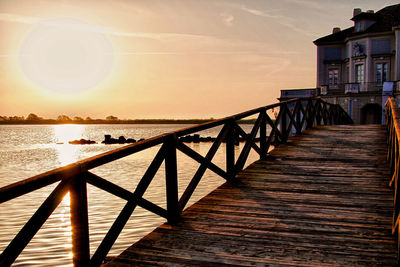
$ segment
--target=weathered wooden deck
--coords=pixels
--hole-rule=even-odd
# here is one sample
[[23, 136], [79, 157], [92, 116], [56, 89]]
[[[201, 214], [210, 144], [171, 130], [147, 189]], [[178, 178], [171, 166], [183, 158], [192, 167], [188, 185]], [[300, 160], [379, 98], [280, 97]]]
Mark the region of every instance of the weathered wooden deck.
[[287, 144], [280, 146], [271, 153], [270, 159], [258, 161], [239, 174], [237, 183], [233, 185], [225, 184], [183, 212], [182, 221], [172, 226], [164, 224], [132, 246], [106, 266], [168, 265], [199, 266], [249, 265], [322, 266], [396, 266], [396, 244], [391, 232], [393, 204], [391, 191], [388, 187], [389, 177], [389, 169], [386, 159], [386, 140], [384, 127], [377, 125], [369, 126], [323, 126], [305, 132], [301, 135], [290, 139]]

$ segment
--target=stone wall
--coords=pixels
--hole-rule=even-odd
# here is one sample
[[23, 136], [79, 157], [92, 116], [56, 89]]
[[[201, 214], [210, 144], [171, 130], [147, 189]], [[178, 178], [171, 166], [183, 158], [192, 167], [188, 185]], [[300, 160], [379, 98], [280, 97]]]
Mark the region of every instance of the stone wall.
[[[330, 103], [335, 104], [340, 104], [345, 111], [351, 116], [355, 124], [361, 124], [365, 119], [366, 114], [366, 109], [372, 105], [365, 108], [364, 107], [369, 104], [378, 104], [382, 111], [382, 96], [375, 94], [358, 94], [356, 95], [350, 95], [352, 96], [347, 95], [333, 96], [332, 95], [328, 96], [321, 96], [321, 98]], [[364, 119], [363, 118], [364, 115]]]

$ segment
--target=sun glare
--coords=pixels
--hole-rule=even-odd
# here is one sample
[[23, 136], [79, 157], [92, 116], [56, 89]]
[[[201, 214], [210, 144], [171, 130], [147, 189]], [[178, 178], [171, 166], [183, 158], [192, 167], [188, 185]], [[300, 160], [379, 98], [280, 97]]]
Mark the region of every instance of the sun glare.
[[48, 20], [38, 24], [28, 35], [24, 40], [20, 48], [20, 65], [25, 75], [31, 80], [40, 86], [55, 92], [63, 94], [73, 94], [95, 86], [105, 79], [112, 69], [113, 61], [113, 49], [109, 40], [96, 27], [77, 20], [69, 19], [56, 19], [52, 20]]

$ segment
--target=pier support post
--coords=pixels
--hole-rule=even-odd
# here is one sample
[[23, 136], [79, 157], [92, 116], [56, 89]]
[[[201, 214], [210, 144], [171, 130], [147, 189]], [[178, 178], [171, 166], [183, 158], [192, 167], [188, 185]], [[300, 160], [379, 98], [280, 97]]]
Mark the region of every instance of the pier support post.
[[282, 138], [281, 142], [286, 144], [288, 136], [287, 127], [287, 110], [288, 108], [286, 104], [285, 104], [280, 107], [282, 108], [281, 127]]
[[264, 111], [261, 111], [262, 117], [260, 127], [260, 147], [262, 154], [260, 157], [260, 159], [265, 159], [267, 155], [268, 151], [267, 142], [267, 124], [266, 126], [267, 121], [266, 117], [267, 115], [266, 110], [262, 110]]
[[295, 117], [296, 115], [295, 124], [297, 125], [296, 130], [296, 134], [301, 134], [302, 128], [301, 130], [302, 126], [301, 123], [302, 119], [301, 112], [301, 106], [302, 104], [300, 98], [296, 103], [297, 109], [297, 111], [295, 107], [296, 112]]
[[227, 175], [229, 180], [234, 179], [235, 175], [235, 143], [234, 136], [235, 132], [234, 131], [234, 127], [231, 127], [229, 131], [229, 132], [225, 138], [226, 142], [226, 167]]
[[313, 127], [314, 117], [314, 112], [315, 108], [313, 104], [313, 100], [312, 102], [311, 98], [308, 102], [307, 107], [308, 105], [308, 112], [305, 114], [306, 118], [306, 129], [309, 129]]
[[70, 189], [70, 212], [71, 216], [72, 236], [72, 240], [73, 262], [74, 266], [88, 266], [90, 259], [89, 234], [88, 223], [87, 189], [84, 173], [81, 173], [71, 180]]
[[316, 125], [319, 126], [321, 125], [321, 104], [320, 100], [317, 100], [315, 106], [315, 111], [314, 109], [316, 121]]
[[169, 223], [174, 223], [178, 221], [180, 216], [179, 212], [178, 201], [178, 188], [177, 167], [176, 144], [176, 136], [172, 134], [167, 143], [167, 150], [165, 160], [165, 169], [166, 185], [167, 217]]

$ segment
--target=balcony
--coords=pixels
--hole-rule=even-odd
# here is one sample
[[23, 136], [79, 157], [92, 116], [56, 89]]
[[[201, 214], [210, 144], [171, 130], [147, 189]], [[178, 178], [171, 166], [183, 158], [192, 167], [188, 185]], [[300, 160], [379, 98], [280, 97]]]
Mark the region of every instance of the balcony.
[[307, 98], [316, 96], [316, 90], [315, 88], [312, 88], [308, 89], [287, 89], [281, 90], [281, 95], [280, 99], [285, 100], [283, 99], [300, 98]]
[[[383, 88], [383, 85], [379, 85], [378, 86], [376, 82], [371, 82], [367, 83], [345, 83], [333, 85], [324, 85], [320, 86], [320, 94], [323, 95], [336, 95], [348, 94], [371, 93], [381, 93]], [[396, 86], [396, 83], [393, 89], [398, 91], [399, 93], [400, 91], [400, 84], [398, 81]]]
[[400, 92], [400, 81], [396, 81], [395, 83], [394, 90], [396, 92]]
[[328, 86], [326, 85], [322, 85], [320, 88], [320, 94], [323, 95], [327, 95], [328, 93]]
[[363, 88], [363, 84], [355, 83], [345, 83], [344, 86], [344, 93], [346, 94], [353, 93], [351, 94], [358, 93], [359, 93], [359, 92], [364, 90], [362, 90]]
[[320, 88], [320, 94], [323, 95], [334, 95], [343, 94], [344, 92], [344, 85], [342, 84], [337, 84], [333, 85], [321, 85]]

